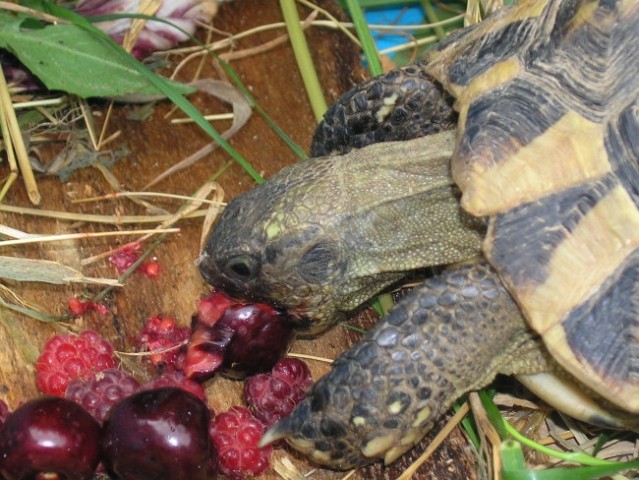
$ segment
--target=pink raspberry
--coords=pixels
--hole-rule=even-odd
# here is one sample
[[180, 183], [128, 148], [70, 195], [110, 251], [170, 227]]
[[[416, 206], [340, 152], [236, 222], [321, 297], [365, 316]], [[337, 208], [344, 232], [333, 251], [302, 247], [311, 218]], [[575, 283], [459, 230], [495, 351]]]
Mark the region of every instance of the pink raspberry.
[[140, 390], [140, 384], [136, 379], [123, 371], [118, 369], [107, 369], [93, 375], [92, 378], [86, 380], [76, 379], [71, 381], [66, 390], [65, 397], [76, 402], [82, 406], [102, 425], [111, 407], [126, 397]]
[[178, 369], [183, 359], [185, 348], [184, 342], [190, 337], [191, 331], [189, 327], [178, 327], [173, 318], [158, 315], [148, 319], [138, 339], [142, 351], [161, 351], [150, 355], [150, 359], [155, 366], [171, 371]]
[[206, 396], [205, 391], [201, 384], [189, 379], [181, 372], [176, 371], [174, 372], [167, 372], [158, 378], [147, 383], [142, 386], [142, 390], [147, 390], [165, 387], [173, 387], [180, 388], [192, 394], [202, 400], [206, 402]]
[[290, 413], [299, 402], [304, 399], [313, 382], [310, 371], [304, 361], [294, 358], [286, 358], [278, 361], [270, 373], [259, 374], [248, 378], [244, 385], [244, 400], [255, 416], [269, 427]]
[[255, 476], [261, 473], [269, 467], [272, 447], [259, 448], [257, 445], [265, 430], [264, 424], [257, 420], [247, 408], [234, 406], [227, 411], [217, 415], [211, 423], [210, 434], [218, 453], [218, 465], [222, 473], [233, 479], [241, 479], [247, 476]]
[[63, 396], [70, 381], [76, 379], [87, 379], [93, 374], [111, 368], [115, 368], [117, 364], [112, 344], [95, 332], [89, 330], [83, 332], [79, 335], [55, 335], [45, 343], [43, 351], [36, 361], [36, 383], [42, 393]]

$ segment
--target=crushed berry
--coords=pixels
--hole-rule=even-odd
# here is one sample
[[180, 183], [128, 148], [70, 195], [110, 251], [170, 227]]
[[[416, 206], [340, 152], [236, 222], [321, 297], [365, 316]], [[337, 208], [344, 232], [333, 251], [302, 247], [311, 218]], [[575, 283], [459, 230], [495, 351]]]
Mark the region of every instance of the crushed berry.
[[112, 345], [97, 333], [93, 331], [87, 330], [78, 335], [55, 335], [45, 343], [43, 351], [36, 361], [36, 383], [41, 392], [59, 396], [64, 396], [68, 383], [77, 378], [86, 379], [95, 373], [111, 368], [115, 368], [117, 363]]
[[[134, 242], [123, 246], [113, 253], [108, 259], [111, 264], [115, 267], [119, 274], [123, 274], [125, 272], [136, 262], [142, 257], [142, 244], [139, 242]], [[141, 263], [136, 269], [136, 272], [140, 273], [148, 277], [153, 278], [157, 277], [160, 272], [160, 267], [156, 258], [150, 261]]]
[[191, 338], [188, 343], [183, 369], [188, 377], [200, 381], [208, 379], [224, 367], [224, 372], [232, 376], [240, 377], [245, 375], [269, 370], [284, 353], [292, 337], [292, 327], [287, 317], [269, 305], [256, 303], [248, 303], [233, 299], [221, 292], [214, 291], [200, 300], [197, 315], [193, 318]]
[[155, 352], [150, 354], [150, 359], [155, 366], [167, 371], [172, 371], [176, 369], [180, 369], [184, 354], [185, 348], [184, 344], [190, 336], [191, 329], [187, 327], [178, 327], [174, 319], [158, 315], [148, 319], [138, 339], [141, 351], [146, 351]]
[[313, 382], [310, 371], [304, 361], [294, 358], [286, 358], [277, 362], [270, 373], [263, 373], [247, 378], [244, 384], [244, 400], [255, 416], [269, 427], [290, 413], [299, 402], [304, 399]]
[[270, 456], [272, 452], [272, 447], [259, 448], [258, 443], [265, 430], [265, 426], [257, 419], [253, 415], [247, 408], [234, 406], [227, 411], [217, 415], [211, 423], [210, 434], [218, 454], [218, 465], [221, 472], [233, 479], [241, 479], [247, 476], [257, 476], [270, 466]]
[[107, 315], [108, 311], [107, 307], [101, 304], [90, 301], [83, 301], [76, 298], [69, 298], [67, 302], [67, 306], [69, 311], [75, 316], [80, 316], [89, 311], [97, 311], [101, 315]]
[[140, 384], [136, 379], [122, 370], [114, 369], [108, 369], [97, 373], [87, 380], [76, 379], [70, 382], [66, 390], [65, 397], [76, 402], [86, 409], [101, 425], [103, 423], [111, 407], [126, 397], [140, 390]]

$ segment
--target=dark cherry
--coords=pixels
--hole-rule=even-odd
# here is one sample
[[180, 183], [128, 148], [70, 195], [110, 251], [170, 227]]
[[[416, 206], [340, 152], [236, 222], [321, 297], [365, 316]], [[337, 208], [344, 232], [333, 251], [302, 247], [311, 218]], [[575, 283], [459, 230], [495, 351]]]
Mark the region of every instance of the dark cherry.
[[37, 479], [58, 480], [78, 480], [91, 479], [100, 460], [100, 427], [97, 421], [77, 403], [58, 397], [43, 397], [25, 403], [8, 416], [0, 432], [0, 473], [5, 480], [28, 480]]
[[102, 442], [104, 464], [111, 475], [122, 480], [207, 480], [215, 478], [214, 450], [208, 434], [208, 427], [210, 419], [208, 407], [197, 397], [179, 388], [165, 387], [139, 392], [126, 398], [113, 407], [105, 423]]
[[270, 370], [285, 352], [293, 336], [292, 326], [288, 318], [282, 313], [268, 305], [259, 303], [249, 303], [234, 299], [222, 292], [214, 291], [200, 300], [197, 315], [193, 318], [191, 338], [188, 343], [183, 369], [187, 377], [200, 381], [208, 379], [220, 370], [233, 377], [239, 377]]

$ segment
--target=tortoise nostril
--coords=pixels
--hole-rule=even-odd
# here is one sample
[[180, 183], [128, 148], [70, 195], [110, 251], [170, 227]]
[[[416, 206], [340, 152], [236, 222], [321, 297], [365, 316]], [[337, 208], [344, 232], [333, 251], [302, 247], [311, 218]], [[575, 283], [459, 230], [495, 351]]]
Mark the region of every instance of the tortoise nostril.
[[243, 255], [235, 257], [228, 260], [225, 265], [225, 274], [232, 279], [247, 282], [256, 278], [259, 272], [259, 262], [254, 257], [247, 255]]

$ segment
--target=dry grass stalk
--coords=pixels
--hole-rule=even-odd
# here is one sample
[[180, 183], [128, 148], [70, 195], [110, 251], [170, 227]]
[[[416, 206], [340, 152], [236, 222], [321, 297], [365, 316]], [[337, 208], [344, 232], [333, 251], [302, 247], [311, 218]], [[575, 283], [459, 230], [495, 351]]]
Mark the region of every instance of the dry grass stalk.
[[28, 244], [33, 243], [51, 242], [67, 240], [86, 239], [110, 236], [143, 235], [154, 235], [164, 233], [177, 233], [181, 230], [178, 228], [166, 228], [162, 229], [153, 229], [125, 231], [91, 232], [67, 234], [37, 235], [30, 235], [29, 237], [10, 240], [0, 241], [0, 248], [4, 247]]
[[42, 282], [54, 284], [60, 284], [83, 283], [103, 285], [114, 287], [123, 285], [117, 279], [107, 278], [86, 277], [79, 271], [62, 263], [47, 260], [37, 259], [17, 258], [4, 256], [0, 256], [0, 278], [15, 280], [21, 282]]
[[[126, 51], [131, 52], [147, 22], [147, 20], [143, 18], [133, 18], [130, 25], [125, 34], [123, 39], [122, 46]], [[162, 4], [162, 0], [142, 0], [136, 13], [152, 16], [157, 12]]]
[[[126, 215], [122, 216], [91, 214], [86, 214], [48, 210], [44, 210], [0, 204], [0, 212], [17, 213], [17, 214], [56, 219], [69, 221], [116, 225], [138, 223], [160, 223], [174, 218], [176, 214], [156, 215]], [[187, 214], [181, 216], [181, 218], [198, 218], [206, 216], [208, 211], [201, 209], [192, 211]]]
[[450, 434], [453, 429], [457, 426], [470, 411], [468, 403], [464, 403], [461, 407], [446, 424], [438, 434], [434, 438], [422, 455], [405, 470], [396, 480], [410, 480], [416, 472], [418, 468], [422, 466], [432, 455], [443, 442]]
[[37, 10], [20, 5], [12, 2], [0, 1], [0, 9], [26, 14], [50, 23], [61, 23], [65, 24], [69, 22], [56, 16], [50, 15]]
[[[38, 205], [42, 199], [32, 170], [24, 141], [9, 92], [8, 86], [3, 72], [0, 70], [0, 107], [2, 118], [2, 132], [5, 139], [5, 146], [8, 152], [12, 149], [19, 166], [28, 196], [33, 205]], [[12, 183], [15, 172], [15, 160], [11, 166], [10, 182]]]
[[[10, 171], [9, 175], [5, 181], [0, 193], [0, 202], [3, 201], [6, 194], [15, 180], [18, 178], [18, 169], [8, 125], [2, 108], [0, 106], [0, 132], [4, 141], [3, 146], [7, 153], [7, 160], [9, 165]], [[1, 71], [0, 75], [2, 75]]]
[[273, 462], [273, 468], [277, 474], [281, 476], [285, 480], [306, 480], [306, 476], [293, 464], [287, 456], [283, 456], [280, 458], [275, 458]]
[[477, 426], [477, 432], [480, 437], [480, 442], [482, 451], [480, 453], [485, 457], [490, 459], [487, 465], [488, 469], [488, 478], [496, 480], [501, 480], [502, 476], [501, 467], [502, 464], [500, 452], [501, 438], [490, 421], [477, 392], [469, 393], [468, 401], [472, 410], [473, 418]]
[[311, 355], [299, 353], [290, 352], [285, 355], [289, 357], [316, 361], [331, 364], [335, 361], [334, 360], [328, 358]]

